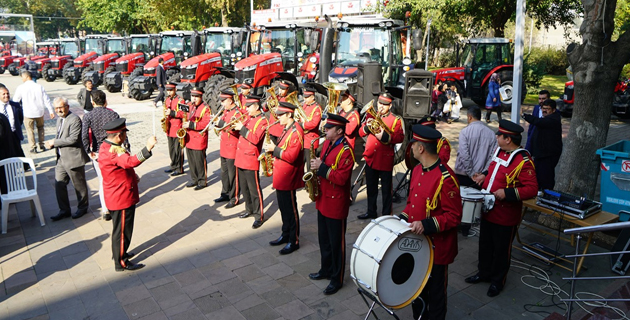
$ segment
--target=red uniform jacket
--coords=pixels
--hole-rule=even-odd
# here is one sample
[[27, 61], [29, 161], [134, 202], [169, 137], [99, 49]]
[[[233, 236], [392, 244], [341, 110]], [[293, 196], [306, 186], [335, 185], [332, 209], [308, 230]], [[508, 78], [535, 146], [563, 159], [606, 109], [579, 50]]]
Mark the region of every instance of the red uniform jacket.
[[348, 143], [353, 150], [355, 149], [355, 142], [358, 130], [360, 123], [360, 116], [357, 110], [353, 108], [350, 112], [346, 112], [342, 109], [339, 114], [344, 117], [350, 122], [346, 124], [345, 135]]
[[254, 117], [250, 117], [246, 122], [240, 132], [240, 136], [238, 141], [235, 162], [235, 167], [242, 169], [258, 171], [260, 167], [260, 162], [257, 160], [260, 154], [268, 123], [267, 119], [261, 113]]
[[107, 209], [113, 211], [126, 209], [138, 203], [139, 201], [138, 182], [136, 174], [133, 168], [138, 166], [153, 154], [144, 148], [134, 156], [128, 153], [124, 147], [113, 143], [105, 139], [100, 146], [98, 164], [102, 173], [104, 198]]
[[[227, 159], [235, 159], [236, 152], [238, 141], [240, 136], [239, 131], [234, 130], [231, 128], [225, 128], [220, 134], [220, 156]], [[234, 105], [233, 109], [224, 112], [217, 125], [217, 126], [221, 128], [231, 121], [233, 116], [237, 118], [241, 117], [242, 115], [238, 107]]]
[[304, 104], [303, 109], [308, 119], [303, 123], [303, 127], [305, 132], [304, 143], [304, 148], [310, 148], [311, 144], [313, 140], [317, 140], [314, 145], [315, 150], [319, 147], [319, 141], [320, 133], [319, 128], [322, 116], [321, 106], [315, 102], [310, 105]]
[[170, 126], [167, 135], [168, 137], [177, 138], [177, 132], [182, 126], [182, 122], [181, 118], [183, 117], [183, 113], [178, 109], [178, 103], [185, 104], [185, 100], [176, 95], [172, 98], [166, 96], [165, 102], [165, 106], [166, 104], [168, 110], [170, 110], [170, 114], [167, 118], [170, 124]]
[[434, 264], [445, 265], [452, 263], [458, 252], [457, 239], [457, 226], [461, 223], [462, 213], [462, 202], [459, 188], [452, 169], [438, 159], [436, 163], [425, 169], [421, 164], [414, 168], [410, 182], [410, 191], [406, 206], [400, 217], [410, 222], [421, 221], [424, 228], [424, 234], [431, 238], [434, 246]]
[[334, 219], [346, 219], [348, 215], [350, 202], [350, 193], [351, 175], [354, 164], [354, 155], [344, 136], [334, 144], [327, 140], [324, 144], [320, 156], [322, 163], [317, 172], [317, 178], [319, 178], [320, 193], [316, 201], [316, 208], [326, 217]]
[[294, 122], [290, 128], [283, 131], [278, 143], [273, 152], [274, 159], [273, 180], [273, 187], [277, 190], [281, 190], [285, 191], [294, 190], [304, 187], [304, 183], [302, 179], [304, 172], [304, 155], [303, 148], [304, 130], [299, 123]]
[[[241, 94], [239, 94], [239, 97], [241, 109], [239, 110], [241, 113], [245, 113], [246, 111], [246, 99], [247, 99], [245, 95]], [[238, 110], [238, 107], [237, 108]]]
[[[505, 226], [514, 226], [519, 224], [521, 220], [522, 210], [522, 200], [526, 200], [536, 196], [538, 188], [535, 169], [532, 161], [527, 151], [523, 149], [515, 153], [510, 161], [510, 157], [515, 151], [509, 153], [497, 148], [495, 155], [488, 169], [488, 173], [485, 178], [483, 189], [493, 192], [503, 188], [505, 191], [505, 199], [501, 201], [497, 199], [492, 209], [481, 217], [493, 223]], [[497, 173], [491, 187], [488, 189], [489, 182], [495, 169], [499, 165]], [[507, 163], [506, 167], [498, 163]]]
[[451, 147], [450, 143], [447, 138], [443, 137], [439, 140], [438, 145], [438, 156], [442, 162], [442, 163], [447, 164], [450, 159], [451, 151]]
[[373, 169], [383, 171], [393, 171], [395, 149], [394, 148], [395, 144], [403, 142], [404, 138], [404, 133], [402, 127], [403, 123], [401, 119], [390, 112], [390, 113], [382, 118], [383, 122], [391, 129], [392, 133], [391, 137], [384, 129], [382, 139], [379, 141], [369, 130], [365, 124], [363, 126], [359, 131], [361, 137], [368, 136], [363, 155], [368, 165]]
[[195, 107], [192, 103], [189, 104], [190, 112], [187, 113], [187, 117], [190, 122], [189, 128], [187, 128], [186, 143], [186, 148], [193, 150], [206, 150], [208, 143], [208, 136], [207, 131], [200, 135], [200, 133], [208, 124], [211, 117], [211, 110], [203, 101], [200, 105]]

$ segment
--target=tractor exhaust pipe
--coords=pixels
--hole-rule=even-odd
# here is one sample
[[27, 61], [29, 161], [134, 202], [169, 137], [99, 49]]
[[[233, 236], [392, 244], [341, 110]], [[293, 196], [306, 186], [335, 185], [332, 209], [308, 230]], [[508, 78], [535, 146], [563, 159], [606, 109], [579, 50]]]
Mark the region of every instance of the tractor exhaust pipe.
[[323, 16], [327, 22], [327, 27], [322, 29], [322, 41], [320, 49], [320, 62], [319, 60], [320, 68], [319, 83], [322, 84], [328, 81], [328, 76], [331, 70], [332, 62], [333, 45], [334, 35], [335, 31], [333, 27], [331, 18], [327, 15]]

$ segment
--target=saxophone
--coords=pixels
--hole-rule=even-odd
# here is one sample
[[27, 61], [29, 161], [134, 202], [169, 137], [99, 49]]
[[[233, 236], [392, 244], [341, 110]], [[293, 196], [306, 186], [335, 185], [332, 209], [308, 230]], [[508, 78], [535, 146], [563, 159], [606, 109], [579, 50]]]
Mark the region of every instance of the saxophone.
[[[311, 200], [312, 201], [316, 201], [319, 196], [319, 181], [317, 175], [317, 169], [312, 169], [312, 170], [304, 174], [302, 179], [305, 183], [305, 188], [307, 191]], [[313, 139], [310, 146], [310, 160], [316, 159], [314, 144], [320, 139]]]
[[[187, 134], [187, 130], [186, 129], [182, 127], [181, 129], [180, 127], [176, 133], [178, 139], [179, 137], [179, 141], [181, 148], [184, 148], [185, 144], [185, 138]], [[184, 113], [183, 121], [181, 122], [186, 122], [187, 120], [187, 113]]]
[[161, 126], [162, 128], [165, 133], [168, 133], [170, 126], [169, 117], [165, 114], [166, 112], [169, 108], [168, 104], [165, 103], [164, 106], [164, 114], [160, 121], [161, 121]]
[[[258, 158], [260, 162], [262, 169], [263, 172], [266, 177], [268, 177], [272, 176], [273, 172], [273, 156], [272, 154], [267, 152], [262, 152]], [[265, 143], [270, 145], [271, 141], [269, 133], [269, 128], [278, 123], [279, 123], [279, 120], [273, 123], [266, 128], [265, 139]]]

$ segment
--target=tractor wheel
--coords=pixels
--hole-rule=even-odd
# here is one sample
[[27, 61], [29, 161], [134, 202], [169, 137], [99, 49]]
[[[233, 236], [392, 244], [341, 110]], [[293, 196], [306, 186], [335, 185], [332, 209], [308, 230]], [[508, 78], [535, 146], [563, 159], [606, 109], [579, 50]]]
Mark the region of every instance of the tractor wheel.
[[0, 67], [0, 74], [4, 74], [4, 73], [6, 69], [2, 67]]
[[9, 69], [9, 73], [13, 76], [18, 76], [20, 72], [20, 70], [21, 69], [17, 68], [13, 71], [14, 70]]
[[[210, 77], [206, 83], [204, 89], [203, 100], [211, 109], [213, 114], [217, 114], [216, 113], [220, 107], [220, 103], [219, 96], [221, 89], [220, 85], [223, 81], [229, 78], [221, 74], [217, 74]], [[233, 79], [228, 79], [231, 80], [233, 83]]]
[[133, 89], [130, 89], [130, 95], [136, 100], [144, 100], [149, 99], [153, 92], [153, 89], [145, 90], [140, 90], [135, 88], [131, 88]]
[[47, 64], [43, 66], [42, 71], [42, 77], [48, 82], [53, 82], [56, 80], [56, 76], [48, 74], [48, 70], [50, 70], [51, 66], [50, 64]]
[[62, 70], [62, 74], [65, 82], [70, 85], [73, 85], [77, 83], [78, 81], [78, 79], [76, 79], [65, 71], [71, 67], [71, 63], [69, 62], [65, 64]]
[[[84, 82], [86, 78], [86, 74], [91, 71], [93, 71], [93, 67], [91, 64], [91, 66], [84, 68], [82, 72], [81, 73], [81, 80], [82, 84]], [[97, 87], [98, 84], [94, 84], [94, 87]]]
[[169, 76], [167, 72], [167, 83], [172, 82], [179, 82], [180, 80], [180, 73], [178, 71], [174, 71], [176, 72], [172, 72]]
[[143, 68], [135, 68], [130, 75], [128, 79], [129, 83], [135, 78], [143, 75]]
[[[120, 92], [122, 88], [122, 87], [110, 84], [105, 83], [105, 87], [108, 92], [113, 93]], [[106, 75], [110, 73], [115, 72], [115, 67], [112, 65], [111, 65], [105, 70], [104, 74], [103, 79], [106, 79]]]

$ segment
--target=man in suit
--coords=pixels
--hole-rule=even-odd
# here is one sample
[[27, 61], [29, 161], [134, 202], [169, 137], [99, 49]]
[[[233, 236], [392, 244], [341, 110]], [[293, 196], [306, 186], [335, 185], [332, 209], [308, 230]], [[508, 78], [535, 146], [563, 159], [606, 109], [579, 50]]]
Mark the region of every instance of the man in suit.
[[[24, 140], [23, 134], [21, 128], [24, 118], [22, 107], [17, 103], [10, 100], [10, 95], [9, 90], [5, 87], [0, 87], [0, 113], [4, 115], [11, 126], [11, 130], [14, 135], [17, 138], [19, 146], [20, 141]], [[20, 152], [21, 156], [24, 156], [23, 152], [20, 146]]]
[[157, 102], [159, 101], [163, 101], [165, 96], [164, 91], [165, 91], [166, 79], [166, 75], [165, 70], [163, 66], [164, 62], [164, 58], [160, 57], [158, 59], [158, 65], [156, 68], [156, 82], [159, 92], [153, 102], [154, 107], [157, 107]]
[[[23, 119], [23, 114], [20, 105], [9, 100], [10, 96], [8, 89], [5, 87], [0, 87], [0, 160], [1, 160], [13, 157], [25, 157], [21, 147], [20, 142], [23, 138], [21, 127]], [[6, 193], [7, 189], [4, 169], [0, 171], [0, 189], [2, 193]]]
[[55, 187], [57, 200], [60, 212], [51, 218], [54, 222], [64, 218], [71, 216], [71, 211], [67, 188], [68, 183], [71, 180], [76, 192], [78, 203], [78, 211], [71, 217], [74, 219], [78, 218], [87, 213], [88, 205], [88, 191], [85, 176], [85, 164], [90, 160], [84, 148], [81, 136], [82, 126], [82, 121], [78, 116], [70, 112], [67, 99], [59, 97], [54, 100], [53, 104], [56, 112], [59, 117], [57, 121], [57, 130], [56, 139], [45, 142], [48, 149], [55, 148], [57, 156], [57, 161], [55, 169]]

